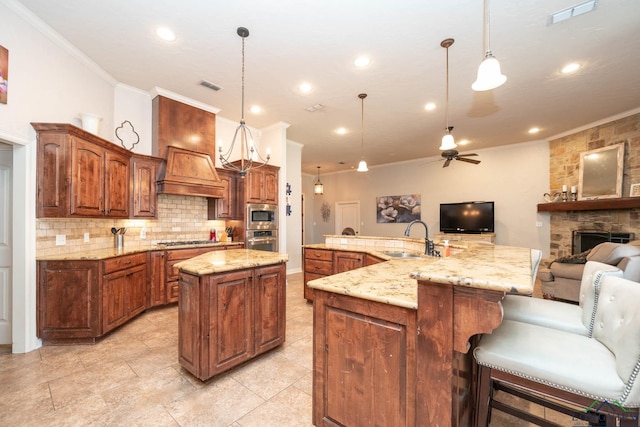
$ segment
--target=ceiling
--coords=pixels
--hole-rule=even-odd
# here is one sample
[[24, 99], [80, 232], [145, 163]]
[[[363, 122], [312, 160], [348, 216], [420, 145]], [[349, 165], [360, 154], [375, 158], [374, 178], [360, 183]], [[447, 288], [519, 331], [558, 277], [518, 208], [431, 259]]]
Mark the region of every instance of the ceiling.
[[[470, 141], [460, 152], [542, 139], [640, 107], [640, 0], [600, 0], [594, 11], [550, 26], [550, 14], [576, 5], [581, 0], [494, 1], [490, 3], [490, 46], [508, 80], [502, 87], [482, 93], [470, 89], [483, 55], [483, 1], [419, 0], [279, 0], [273, 3], [262, 0], [213, 1], [125, 0], [96, 1], [78, 0], [20, 0], [24, 5], [118, 81], [149, 92], [156, 86], [221, 109], [218, 115], [239, 122], [241, 115], [241, 39], [236, 32], [238, 26], [248, 27], [250, 35], [245, 41], [246, 70], [245, 105], [259, 104], [263, 110], [260, 114], [244, 113], [248, 125], [257, 129], [279, 122], [288, 123], [287, 138], [302, 144], [302, 171], [314, 175], [320, 165], [322, 173], [356, 168], [361, 156], [362, 128], [364, 132], [364, 157], [370, 166], [440, 155], [438, 148], [445, 128], [446, 94], [446, 52], [439, 43], [450, 36], [456, 41], [449, 49], [449, 124], [457, 141], [464, 138]], [[169, 26], [178, 36], [174, 42], [159, 41], [154, 32], [158, 25]], [[371, 58], [371, 65], [361, 70], [353, 65], [354, 58], [364, 53]], [[583, 68], [571, 75], [561, 75], [560, 68], [576, 60]], [[217, 93], [198, 84], [204, 79], [224, 88]], [[306, 96], [299, 93], [298, 84], [308, 81], [314, 89]], [[359, 93], [369, 94], [364, 101], [364, 129]], [[453, 168], [473, 168], [478, 166], [455, 161]], [[310, 113], [304, 108], [317, 104], [325, 107]], [[423, 106], [433, 101], [438, 108], [428, 112]], [[534, 125], [542, 130], [535, 136], [527, 132]], [[334, 133], [339, 126], [349, 130], [344, 136]]]

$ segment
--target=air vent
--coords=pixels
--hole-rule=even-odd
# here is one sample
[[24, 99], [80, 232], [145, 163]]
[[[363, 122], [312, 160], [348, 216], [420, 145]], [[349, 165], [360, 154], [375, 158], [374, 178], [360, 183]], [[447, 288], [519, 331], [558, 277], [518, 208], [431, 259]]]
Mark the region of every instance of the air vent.
[[320, 104], [316, 104], [305, 108], [306, 111], [310, 112], [314, 112], [324, 108], [324, 105]]
[[574, 6], [557, 12], [551, 15], [550, 20], [551, 25], [559, 23], [581, 15], [595, 10], [597, 4], [596, 0], [590, 0]]
[[215, 91], [218, 91], [222, 89], [223, 88], [215, 84], [205, 80], [201, 80], [199, 83], [200, 85]]

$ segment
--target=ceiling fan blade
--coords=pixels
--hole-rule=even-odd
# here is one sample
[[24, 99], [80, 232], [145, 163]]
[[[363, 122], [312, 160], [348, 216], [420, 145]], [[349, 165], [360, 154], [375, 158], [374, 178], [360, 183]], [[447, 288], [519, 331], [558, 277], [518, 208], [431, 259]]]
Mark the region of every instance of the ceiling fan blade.
[[478, 154], [476, 153], [468, 153], [464, 154], [460, 154], [459, 156], [478, 156]]
[[474, 164], [479, 164], [481, 162], [480, 160], [470, 159], [462, 157], [457, 157], [457, 161], [458, 160]]
[[451, 162], [451, 159], [448, 159], [444, 162], [443, 167], [443, 168], [446, 167], [448, 167]]

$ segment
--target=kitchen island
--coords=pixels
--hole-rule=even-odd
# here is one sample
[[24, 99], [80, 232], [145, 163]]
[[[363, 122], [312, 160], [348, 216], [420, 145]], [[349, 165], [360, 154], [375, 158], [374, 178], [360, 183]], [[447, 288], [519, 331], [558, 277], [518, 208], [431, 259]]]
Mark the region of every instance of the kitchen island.
[[474, 370], [471, 350], [477, 334], [492, 332], [502, 321], [501, 300], [506, 292], [531, 294], [533, 290], [530, 249], [469, 243], [454, 251], [451, 257], [425, 257], [391, 260], [366, 267], [310, 281], [306, 284], [313, 289], [314, 313], [314, 354], [313, 421], [314, 425], [340, 425], [353, 427], [371, 425], [417, 426], [471, 426], [474, 403]]
[[286, 301], [286, 264], [288, 255], [280, 253], [254, 250], [236, 249], [207, 253], [176, 264], [180, 272], [179, 297], [179, 362], [184, 368], [203, 381], [228, 370], [282, 344], [285, 339]]

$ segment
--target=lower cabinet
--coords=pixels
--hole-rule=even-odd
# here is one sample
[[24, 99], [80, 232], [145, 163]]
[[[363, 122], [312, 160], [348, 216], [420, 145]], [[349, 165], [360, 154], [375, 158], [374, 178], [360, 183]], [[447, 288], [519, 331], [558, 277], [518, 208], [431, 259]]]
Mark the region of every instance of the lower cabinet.
[[117, 257], [102, 261], [38, 261], [37, 279], [38, 323], [37, 328], [39, 337], [46, 341], [54, 343], [93, 342], [103, 334], [124, 323], [147, 308], [147, 253]]
[[165, 280], [166, 278], [165, 290], [166, 294], [165, 299], [165, 304], [168, 303], [177, 302], [179, 295], [179, 271], [174, 266], [175, 264], [180, 262], [214, 250], [221, 250], [226, 248], [220, 247], [202, 247], [200, 248], [178, 249], [166, 251], [166, 262], [165, 266], [166, 270]]
[[286, 268], [284, 263], [276, 265], [201, 276], [180, 272], [179, 319], [179, 360], [181, 365], [199, 379], [205, 380], [236, 366], [283, 343], [285, 339], [286, 301]]
[[383, 260], [361, 252], [337, 251], [326, 249], [304, 248], [304, 298], [310, 302], [313, 300], [313, 290], [305, 285], [308, 281], [360, 268]]

